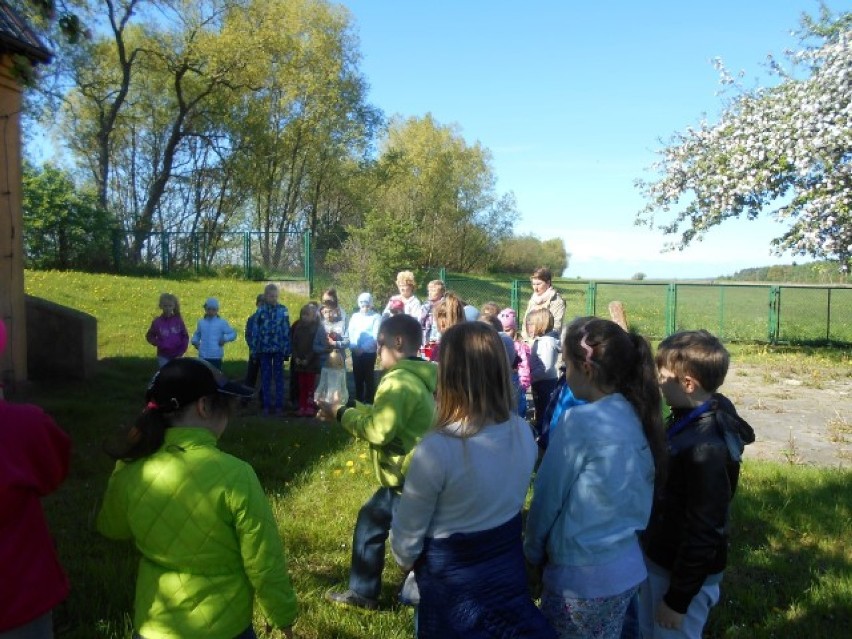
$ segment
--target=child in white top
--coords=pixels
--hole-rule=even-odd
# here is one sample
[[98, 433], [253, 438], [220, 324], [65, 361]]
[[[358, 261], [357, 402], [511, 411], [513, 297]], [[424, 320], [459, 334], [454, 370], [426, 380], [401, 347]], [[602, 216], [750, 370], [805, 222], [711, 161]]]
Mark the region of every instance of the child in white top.
[[558, 334], [554, 330], [554, 317], [546, 307], [530, 311], [526, 318], [527, 324], [526, 329], [532, 340], [529, 359], [535, 414], [534, 428], [537, 436], [541, 433], [545, 410], [558, 381], [559, 373], [558, 367], [561, 348], [559, 342]]
[[355, 397], [357, 401], [364, 403], [372, 403], [375, 393], [375, 369], [377, 353], [377, 339], [382, 317], [373, 309], [373, 299], [371, 293], [363, 292], [358, 297], [358, 304], [359, 310], [350, 317], [348, 330], [352, 357], [353, 376], [355, 385]]
[[505, 350], [496, 331], [482, 322], [464, 322], [449, 328], [442, 336], [442, 357], [438, 373], [436, 429], [425, 436], [414, 452], [391, 526], [393, 556], [403, 569], [415, 571], [420, 593], [417, 621], [419, 637], [529, 637], [546, 638], [555, 637], [528, 593], [521, 549], [521, 514], [538, 449], [527, 424], [516, 415]]

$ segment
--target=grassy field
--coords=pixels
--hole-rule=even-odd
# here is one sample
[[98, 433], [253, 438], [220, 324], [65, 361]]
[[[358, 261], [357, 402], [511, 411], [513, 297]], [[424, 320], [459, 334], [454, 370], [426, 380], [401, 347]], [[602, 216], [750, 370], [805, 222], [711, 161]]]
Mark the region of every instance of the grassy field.
[[[112, 464], [100, 451], [100, 441], [117, 425], [132, 420], [142, 406], [143, 390], [155, 368], [154, 351], [144, 340], [145, 331], [156, 312], [157, 297], [162, 290], [177, 293], [190, 331], [207, 295], [219, 296], [223, 315], [241, 331], [237, 342], [226, 347], [225, 369], [231, 376], [241, 376], [247, 353], [242, 336], [243, 324], [261, 287], [256, 283], [222, 280], [165, 280], [65, 273], [28, 272], [26, 292], [96, 315], [101, 362], [97, 376], [89, 381], [35, 385], [14, 399], [36, 401], [50, 411], [75, 440], [71, 475], [61, 490], [46, 500], [46, 508], [62, 559], [72, 582], [72, 595], [56, 614], [61, 637], [72, 639], [128, 639], [137, 556], [132, 546], [102, 540], [92, 525]], [[852, 621], [852, 509], [849, 498], [852, 472], [753, 462], [745, 464], [733, 515], [734, 527], [730, 565], [723, 583], [723, 599], [711, 616], [707, 637], [816, 638], [846, 636]], [[327, 588], [346, 584], [351, 534], [356, 512], [375, 485], [366, 461], [366, 448], [335, 427], [304, 420], [263, 419], [249, 412], [235, 415], [220, 447], [254, 465], [273, 505], [287, 549], [302, 608], [295, 633], [302, 638], [399, 638], [412, 636], [412, 611], [395, 605], [393, 595], [400, 575], [390, 561], [386, 569], [380, 612], [354, 612], [328, 605], [321, 597]], [[849, 371], [849, 350], [778, 348], [758, 345], [742, 347], [736, 354], [769, 367], [814, 366]], [[295, 309], [305, 300], [284, 296], [289, 307]]]

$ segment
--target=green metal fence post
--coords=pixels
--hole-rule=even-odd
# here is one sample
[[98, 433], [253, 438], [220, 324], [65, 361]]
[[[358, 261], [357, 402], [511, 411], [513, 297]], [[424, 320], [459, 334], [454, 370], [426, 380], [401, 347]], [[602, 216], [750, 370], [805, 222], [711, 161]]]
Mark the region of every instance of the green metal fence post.
[[510, 298], [510, 304], [511, 308], [515, 311], [516, 317], [520, 315], [520, 297], [519, 293], [520, 289], [520, 280], [515, 279], [511, 281]]
[[827, 308], [826, 331], [826, 342], [830, 343], [831, 325], [831, 305], [832, 289], [828, 287], [827, 300]]
[[160, 232], [161, 240], [161, 270], [163, 274], [169, 274], [169, 251], [168, 232], [163, 231]]
[[311, 240], [310, 233], [306, 231], [303, 238], [304, 244], [304, 266], [305, 278], [308, 283], [308, 294], [312, 296], [313, 290], [313, 271], [311, 247]]
[[665, 318], [666, 326], [666, 336], [672, 335], [677, 329], [677, 320], [676, 316], [677, 312], [677, 284], [671, 282], [668, 286]]
[[244, 232], [243, 237], [243, 247], [244, 269], [244, 276], [248, 281], [252, 277], [251, 273], [252, 269], [251, 260], [251, 236], [249, 232]]
[[770, 343], [774, 344], [778, 342], [780, 331], [780, 320], [781, 288], [778, 286], [771, 286], [769, 293], [768, 339]]
[[446, 283], [447, 279], [447, 273], [446, 268], [442, 266], [439, 269], [438, 279]]
[[587, 286], [586, 303], [586, 314], [589, 316], [594, 316], [596, 309], [596, 300], [597, 284], [594, 282], [589, 282]]

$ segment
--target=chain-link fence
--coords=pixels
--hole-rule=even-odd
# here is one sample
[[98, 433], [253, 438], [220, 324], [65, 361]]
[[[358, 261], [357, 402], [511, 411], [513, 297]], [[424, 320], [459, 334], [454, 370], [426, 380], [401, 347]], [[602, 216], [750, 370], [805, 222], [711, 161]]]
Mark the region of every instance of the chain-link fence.
[[[651, 339], [660, 339], [679, 330], [705, 328], [726, 341], [786, 343], [825, 343], [852, 344], [852, 287], [834, 286], [721, 284], [639, 282], [597, 282], [574, 280], [554, 280], [554, 286], [566, 301], [566, 318], [582, 315], [608, 316], [608, 305], [615, 300], [623, 303], [630, 327]], [[514, 308], [520, 317], [526, 309], [533, 290], [528, 280], [489, 280], [451, 275], [446, 280], [448, 288], [455, 291], [466, 302], [479, 307], [487, 301]]]
[[112, 236], [112, 264], [114, 272], [132, 272], [136, 270], [147, 270], [168, 274], [176, 271], [209, 272], [230, 272], [250, 279], [311, 279], [311, 261], [309, 236], [304, 233], [262, 232], [156, 232], [138, 233], [130, 231], [114, 230]]
[[[566, 302], [566, 318], [582, 315], [607, 316], [610, 301], [623, 302], [630, 327], [652, 339], [660, 339], [678, 330], [705, 328], [726, 341], [852, 344], [852, 286], [786, 285], [722, 283], [669, 283], [638, 281], [592, 281], [557, 279], [553, 283]], [[330, 272], [314, 273], [314, 262], [325, 264], [323, 255], [313, 255], [309, 233], [251, 232], [137, 232], [117, 230], [112, 232], [112, 269], [116, 272], [158, 272], [164, 274], [182, 271], [225, 274], [257, 280], [294, 279], [307, 280], [313, 295], [325, 287], [337, 287], [342, 305], [353, 310], [358, 290], [348, 290], [342, 279]], [[418, 271], [418, 295], [425, 300], [426, 286], [431, 279], [441, 279], [467, 303], [479, 307], [488, 302], [515, 309], [521, 318], [533, 293], [529, 279], [475, 277], [446, 273], [444, 268]], [[376, 308], [384, 308], [386, 291], [374, 291]], [[92, 244], [91, 249], [100, 255], [109, 251]], [[388, 282], [388, 291], [392, 291], [394, 283]], [[110, 262], [104, 254], [101, 261]]]

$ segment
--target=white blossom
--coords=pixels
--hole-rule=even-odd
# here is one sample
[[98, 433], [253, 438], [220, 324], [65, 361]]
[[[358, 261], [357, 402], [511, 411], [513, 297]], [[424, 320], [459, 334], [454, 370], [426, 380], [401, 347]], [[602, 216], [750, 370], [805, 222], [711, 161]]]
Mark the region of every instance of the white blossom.
[[[680, 241], [672, 246], [681, 248], [727, 218], [744, 215], [751, 219], [766, 213], [791, 223], [786, 233], [772, 242], [775, 251], [852, 261], [852, 31], [837, 29], [818, 46], [787, 54], [792, 65], [806, 68], [806, 74], [786, 73], [773, 58], [770, 66], [780, 78], [778, 85], [742, 92], [730, 103], [716, 124], [703, 121], [674, 135], [672, 143], [660, 151], [661, 159], [652, 165], [652, 170], [663, 177], [653, 182], [638, 182], [648, 203], [638, 216], [637, 223], [658, 226], [667, 234], [680, 234]], [[720, 60], [713, 60], [725, 85], [732, 79]], [[655, 214], [672, 212], [674, 217], [667, 222], [656, 221]], [[850, 14], [839, 16], [834, 25], [849, 25]]]

